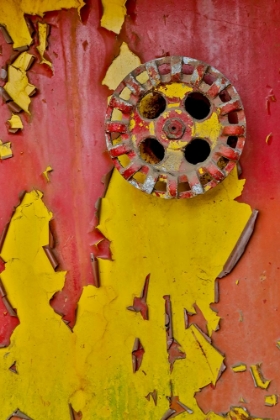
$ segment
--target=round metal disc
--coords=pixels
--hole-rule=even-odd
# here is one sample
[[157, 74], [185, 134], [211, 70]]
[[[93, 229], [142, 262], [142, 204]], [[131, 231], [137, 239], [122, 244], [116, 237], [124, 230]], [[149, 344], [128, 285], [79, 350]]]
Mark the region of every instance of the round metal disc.
[[147, 193], [166, 198], [189, 198], [206, 192], [214, 187], [226, 177], [235, 166], [242, 152], [245, 143], [246, 125], [244, 110], [238, 93], [226, 77], [210, 65], [188, 57], [172, 56], [153, 60], [138, 67], [127, 76], [113, 93], [106, 114], [106, 141], [108, 150], [116, 167], [124, 178], [137, 188]]

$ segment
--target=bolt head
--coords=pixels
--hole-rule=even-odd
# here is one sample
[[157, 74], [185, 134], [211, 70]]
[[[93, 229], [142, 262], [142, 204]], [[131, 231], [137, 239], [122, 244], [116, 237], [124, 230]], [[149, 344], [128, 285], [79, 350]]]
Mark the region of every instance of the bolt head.
[[165, 123], [163, 129], [168, 139], [181, 139], [183, 136], [185, 132], [186, 128], [184, 123], [181, 119], [177, 118], [169, 118]]

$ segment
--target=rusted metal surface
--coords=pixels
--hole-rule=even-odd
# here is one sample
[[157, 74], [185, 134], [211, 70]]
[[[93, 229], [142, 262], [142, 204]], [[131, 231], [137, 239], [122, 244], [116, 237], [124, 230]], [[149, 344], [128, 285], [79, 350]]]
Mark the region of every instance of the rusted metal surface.
[[[234, 167], [240, 157], [245, 143], [246, 125], [243, 107], [239, 95], [228, 79], [212, 66], [191, 58], [178, 56], [155, 59], [138, 67], [123, 80], [112, 96], [106, 113], [106, 135], [107, 147], [115, 165], [126, 180], [136, 187], [147, 193], [166, 198], [188, 198], [205, 192], [214, 187], [225, 178]], [[165, 184], [165, 192], [157, 190], [158, 180]], [[136, 180], [139, 173], [144, 177], [142, 181]], [[128, 88], [129, 92], [125, 100], [123, 98]], [[125, 163], [121, 158], [126, 155]], [[113, 112], [117, 110], [117, 118]]]

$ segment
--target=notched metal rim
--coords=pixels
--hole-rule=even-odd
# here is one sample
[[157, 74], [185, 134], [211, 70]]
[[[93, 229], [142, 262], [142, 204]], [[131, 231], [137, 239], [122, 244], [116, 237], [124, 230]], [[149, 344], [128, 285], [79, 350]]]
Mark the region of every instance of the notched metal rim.
[[[233, 169], [238, 161], [243, 150], [246, 134], [246, 123], [243, 105], [236, 90], [225, 76], [213, 67], [196, 59], [178, 56], [172, 56], [156, 59], [141, 65], [134, 70], [124, 79], [113, 93], [107, 109], [105, 125], [107, 147], [115, 166], [124, 178], [137, 188], [149, 194], [165, 198], [190, 198], [205, 193], [221, 182]], [[166, 156], [158, 163], [149, 163], [140, 158], [139, 145], [146, 138], [141, 136], [135, 140], [131, 123], [131, 115], [137, 115], [145, 123], [156, 123], [166, 111], [162, 111], [155, 119], [141, 117], [138, 108], [140, 100], [148, 93], [162, 86], [164, 87], [173, 83], [180, 83], [191, 88], [193, 92], [199, 92], [210, 101], [210, 110], [207, 116], [201, 119], [190, 117], [185, 108], [185, 113], [192, 119], [194, 124], [207, 121], [216, 111], [221, 129], [214, 146], [207, 136], [189, 137], [188, 144], [195, 138], [202, 138], [210, 144], [211, 150], [210, 155], [202, 162], [191, 164], [186, 161], [182, 163], [181, 167], [174, 170], [165, 167]], [[190, 92], [187, 92], [181, 102], [181, 111], [185, 106], [185, 102]], [[238, 120], [233, 123], [228, 120], [232, 112]], [[167, 110], [170, 98], [160, 91], [166, 102]], [[236, 143], [234, 147], [229, 146], [229, 138], [234, 139]], [[161, 143], [156, 133], [152, 135], [145, 136], [155, 138]], [[184, 154], [184, 146], [180, 152]]]

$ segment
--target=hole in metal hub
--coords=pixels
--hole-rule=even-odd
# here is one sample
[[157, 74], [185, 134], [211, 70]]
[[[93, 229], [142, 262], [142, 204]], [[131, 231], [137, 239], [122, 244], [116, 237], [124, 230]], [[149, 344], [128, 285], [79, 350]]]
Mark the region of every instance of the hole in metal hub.
[[204, 139], [196, 138], [191, 141], [186, 147], [184, 152], [186, 160], [190, 163], [194, 165], [198, 163], [203, 162], [207, 159], [210, 154], [211, 150], [209, 143], [205, 140]]
[[165, 110], [166, 106], [166, 102], [164, 98], [160, 93], [154, 92], [149, 92], [141, 99], [138, 105], [138, 109], [140, 114], [143, 118], [152, 119], [158, 118], [160, 114]]
[[205, 118], [209, 115], [211, 106], [209, 100], [202, 94], [198, 92], [192, 92], [194, 93], [190, 93], [186, 99], [185, 104], [185, 108], [188, 113], [194, 118], [198, 120], [201, 120]]
[[156, 164], [160, 162], [164, 157], [165, 153], [165, 149], [164, 148], [159, 141], [154, 138], [146, 138], [145, 140], [140, 143], [139, 149], [141, 158], [146, 162], [152, 164]]

